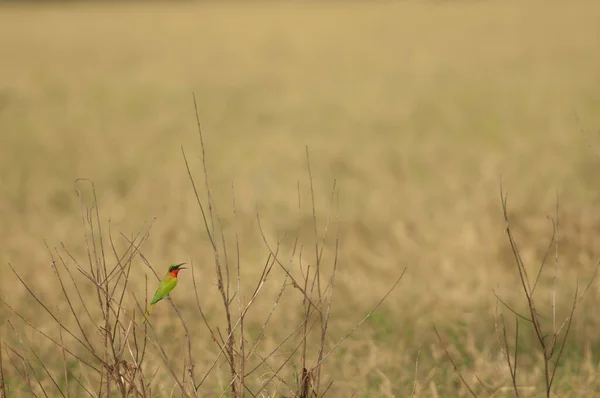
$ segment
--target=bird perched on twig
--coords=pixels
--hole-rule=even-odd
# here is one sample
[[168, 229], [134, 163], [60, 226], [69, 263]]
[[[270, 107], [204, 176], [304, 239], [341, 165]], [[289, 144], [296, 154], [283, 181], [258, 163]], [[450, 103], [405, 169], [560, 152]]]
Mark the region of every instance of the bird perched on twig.
[[186, 263], [181, 263], [179, 264], [172, 264], [169, 268], [166, 274], [161, 281], [154, 295], [146, 312], [143, 322], [144, 324], [146, 322], [150, 314], [151, 310], [156, 303], [161, 300], [168, 296], [178, 283], [178, 275], [179, 271], [187, 268], [181, 266]]

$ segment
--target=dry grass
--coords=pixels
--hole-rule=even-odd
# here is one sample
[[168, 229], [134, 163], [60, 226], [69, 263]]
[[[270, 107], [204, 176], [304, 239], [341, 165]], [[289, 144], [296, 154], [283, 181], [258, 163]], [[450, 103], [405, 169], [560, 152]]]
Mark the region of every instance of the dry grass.
[[[232, 255], [238, 232], [244, 300], [248, 300], [269, 253], [258, 229], [256, 209], [269, 242], [297, 232], [308, 263], [314, 258], [313, 224], [304, 146], [310, 149], [319, 234], [324, 233], [334, 178], [339, 192], [339, 259], [326, 348], [330, 348], [375, 305], [404, 267], [409, 267], [401, 284], [373, 315], [323, 364], [324, 384], [334, 380], [329, 396], [434, 396], [469, 396], [447, 357], [445, 347], [469, 385], [479, 396], [512, 396], [513, 384], [496, 331], [496, 311], [504, 311], [509, 337], [514, 335], [513, 314], [498, 303], [493, 291], [522, 314], [527, 308], [504, 227], [499, 189], [502, 174], [513, 235], [525, 264], [536, 270], [550, 242], [557, 192], [560, 200], [556, 306], [558, 320], [569, 315], [577, 277], [582, 291], [600, 257], [599, 163], [579, 131], [583, 127], [592, 146], [599, 149], [600, 104], [599, 5], [592, 1], [327, 3], [283, 4], [266, 3], [114, 5], [3, 6], [0, 10], [0, 237], [1, 297], [46, 331], [58, 335], [58, 329], [17, 282], [7, 262], [68, 322], [72, 322], [52, 269], [45, 240], [50, 248], [66, 246], [78, 261], [88, 261], [76, 189], [84, 189], [83, 205], [90, 205], [89, 189], [73, 183], [82, 176], [95, 182], [105, 232], [109, 224], [120, 251], [127, 246], [119, 232], [130, 238], [146, 223], [156, 218], [141, 252], [158, 271], [173, 262], [194, 262], [199, 298], [208, 319], [225, 329], [212, 252], [181, 154], [185, 149], [193, 174], [202, 181], [202, 166], [191, 95], [195, 91], [203, 129], [211, 188]], [[577, 309], [552, 391], [558, 396], [589, 396], [600, 391], [596, 374], [600, 359], [596, 303], [600, 297], [598, 285], [594, 283]], [[191, 274], [183, 274], [173, 298], [190, 330], [198, 372], [202, 375], [219, 353], [198, 313]], [[519, 382], [522, 396], [540, 396], [545, 391], [544, 370], [531, 325], [519, 322]], [[2, 339], [18, 351], [34, 345], [51, 372], [64, 373], [61, 350], [42, 342], [2, 306]], [[152, 315], [158, 336], [180, 373], [187, 350], [182, 325], [172, 307], [158, 304]], [[296, 294], [280, 301], [260, 348], [268, 353], [303, 319], [304, 307]], [[256, 338], [285, 277], [280, 271], [264, 289], [245, 321], [249, 338]], [[552, 319], [553, 265], [542, 274], [536, 294], [542, 322]], [[140, 300], [154, 285], [154, 277], [136, 255], [128, 287]], [[230, 382], [227, 365], [216, 367], [199, 392], [201, 396], [218, 396]], [[7, 388], [26, 390], [12, 364], [18, 357], [4, 346], [2, 358]], [[152, 385], [159, 396], [168, 396], [176, 382], [163, 365]], [[281, 375], [290, 383], [301, 364], [288, 362]], [[325, 241], [325, 258], [333, 258], [335, 239]], [[273, 376], [266, 371], [247, 381], [257, 385]], [[280, 249], [289, 257], [295, 240], [288, 238]], [[232, 182], [235, 186], [236, 220], [232, 211]], [[431, 326], [435, 324], [443, 340], [443, 347]], [[135, 308], [131, 295], [126, 296], [130, 311]], [[302, 206], [298, 211], [298, 184]], [[156, 354], [149, 363], [161, 363]], [[68, 371], [79, 372], [76, 362]]]

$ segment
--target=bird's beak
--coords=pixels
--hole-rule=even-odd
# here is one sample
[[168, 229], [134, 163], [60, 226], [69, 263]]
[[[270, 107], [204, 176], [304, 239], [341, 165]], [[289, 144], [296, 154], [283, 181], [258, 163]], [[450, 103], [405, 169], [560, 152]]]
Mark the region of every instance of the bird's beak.
[[177, 264], [177, 269], [179, 270], [183, 269], [187, 269], [187, 267], [183, 267], [181, 266], [187, 264], [185, 263], [180, 263], [182, 264]]

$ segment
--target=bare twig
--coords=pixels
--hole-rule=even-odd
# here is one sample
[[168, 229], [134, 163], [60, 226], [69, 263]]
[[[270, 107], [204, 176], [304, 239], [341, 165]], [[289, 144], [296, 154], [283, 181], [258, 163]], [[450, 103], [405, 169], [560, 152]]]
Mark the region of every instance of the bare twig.
[[[529, 280], [517, 246], [512, 235], [508, 216], [506, 195], [504, 193], [501, 181], [500, 186], [500, 193], [506, 231], [517, 268], [530, 315], [529, 319], [518, 314], [495, 294], [498, 299], [502, 303], [518, 317], [526, 319], [534, 325], [534, 333], [539, 345], [543, 360], [545, 384], [545, 396], [550, 398], [555, 375], [570, 331], [573, 315], [578, 304], [593, 282], [600, 266], [599, 262], [584, 292], [580, 296], [577, 285], [575, 295], [569, 316], [564, 320], [561, 326], [557, 328], [556, 319], [556, 287], [559, 257], [558, 247], [559, 233], [559, 201], [557, 192], [555, 220], [551, 220], [553, 225], [553, 232], [548, 248], [541, 265], [533, 287], [529, 284]], [[552, 332], [550, 340], [542, 328], [541, 321], [542, 317], [537, 310], [533, 296], [536, 287], [547, 255], [553, 244], [555, 248], [554, 259], [554, 271], [551, 296], [552, 302]], [[509, 369], [513, 383], [515, 394], [519, 393], [516, 385], [518, 324], [517, 319], [516, 328], [514, 364], [511, 364], [504, 322], [504, 343]], [[566, 326], [558, 354], [554, 359], [555, 349], [564, 326]]]
[[306, 289], [301, 287], [301, 286], [286, 267], [279, 259], [269, 243], [262, 227], [258, 211], [256, 211], [256, 215], [258, 223], [259, 230], [261, 234], [262, 239], [270, 253], [274, 259], [281, 268], [292, 281], [294, 288], [299, 289], [302, 294], [311, 305], [316, 311], [320, 312], [319, 307], [315, 305], [308, 294]]
[[[320, 315], [321, 329], [320, 343], [317, 363], [321, 363], [323, 358], [326, 336], [331, 308], [331, 304], [333, 297], [335, 277], [338, 265], [339, 243], [339, 194], [338, 194], [336, 203], [337, 207], [336, 220], [336, 232], [333, 267], [329, 283], [328, 284], [331, 288], [327, 304], [327, 309], [324, 317]], [[315, 395], [319, 394], [321, 379], [321, 364], [315, 368], [316, 373], [315, 377], [316, 379]], [[320, 303], [322, 300], [322, 294], [320, 284], [320, 271], [318, 271], [317, 278], [318, 279], [319, 301]], [[331, 197], [333, 198], [335, 192], [336, 182], [334, 179]], [[320, 262], [321, 258], [317, 258], [317, 268], [320, 269]], [[315, 209], [314, 197], [312, 199], [313, 213], [314, 215]], [[311, 175], [311, 192], [313, 184]], [[307, 163], [308, 161], [308, 149], [307, 151]], [[316, 229], [316, 217], [314, 220]], [[328, 215], [328, 223], [330, 218]]]
[[4, 342], [0, 338], [0, 398], [6, 398], [5, 382], [4, 381], [3, 362], [2, 353]]
[[188, 374], [192, 383], [192, 389], [193, 393], [197, 398], [197, 390], [195, 387], [196, 383], [195, 378], [195, 373], [194, 371], [195, 363], [192, 352], [192, 346], [189, 331], [187, 325], [182, 316], [179, 310], [172, 300], [170, 296], [168, 296], [168, 299], [180, 320], [185, 332], [185, 338], [188, 350], [188, 357], [189, 363], [187, 369]]
[[[65, 390], [67, 394], [67, 397], [70, 397], [69, 382], [69, 374], [67, 368], [67, 363], [66, 354], [64, 346], [64, 342], [63, 337], [62, 328], [58, 328], [61, 347], [61, 351], [63, 359], [63, 368], [65, 380]], [[57, 308], [57, 313], [60, 317], [60, 313]]]
[[95, 350], [91, 347], [90, 347], [80, 339], [70, 330], [60, 322], [56, 316], [47, 306], [33, 291], [29, 286], [21, 277], [16, 271], [10, 263], [7, 263], [15, 275], [26, 289], [29, 293], [35, 300], [53, 319], [58, 325], [73, 338], [91, 354], [98, 360], [103, 363], [103, 361], [97, 354]]
[[473, 397], [477, 397], [477, 396], [469, 385], [464, 378], [461, 373], [457, 365], [448, 351], [436, 327], [434, 326], [433, 328], [444, 351], [447, 357], [450, 361], [452, 364], [455, 371], [459, 377], [464, 386], [465, 386]]
[[511, 232], [507, 208], [507, 199], [503, 191], [502, 182], [500, 185], [500, 192], [503, 212], [505, 223], [505, 230], [509, 240], [510, 245], [518, 270], [520, 279], [524, 294], [526, 298], [528, 307], [536, 336], [543, 354], [544, 360], [544, 372], [547, 394], [549, 398], [550, 372], [548, 347], [546, 343], [540, 320], [532, 294], [532, 288], [529, 282], [525, 266], [521, 258], [519, 250]]
[[18, 317], [30, 327], [34, 330], [39, 334], [60, 348], [64, 348], [66, 352], [90, 368], [99, 373], [101, 370], [93, 365], [90, 361], [85, 360], [66, 347], [62, 345], [40, 329], [34, 325], [29, 321], [21, 314], [15, 310], [7, 303], [0, 297], [0, 302], [8, 308], [12, 313]]
[[534, 283], [531, 293], [533, 295], [537, 286], [543, 270], [546, 263], [547, 258], [550, 253], [553, 246], [557, 247], [557, 243], [555, 239], [559, 238], [558, 237], [558, 232], [557, 228], [558, 228], [557, 220], [551, 219], [553, 218], [548, 217], [552, 224], [552, 228], [553, 232], [549, 243], [545, 252]]
[[413, 384], [413, 388], [411, 393], [411, 397], [414, 397], [417, 392], [418, 382], [418, 381], [419, 359], [421, 350], [420, 352], [420, 349], [417, 353], [416, 359], [415, 362], [415, 372]]
[[501, 316], [502, 320], [503, 330], [503, 338], [505, 353], [513, 387], [514, 393], [517, 398], [520, 396], [518, 387], [516, 379], [517, 374], [518, 358], [518, 338], [519, 334], [518, 321], [518, 317], [516, 317], [515, 343], [513, 359], [514, 363], [511, 360], [510, 351], [507, 336], [506, 326], [503, 315]]
[[555, 255], [555, 263], [553, 280], [552, 295], [552, 316], [553, 332], [556, 336], [556, 285], [558, 268], [559, 260], [559, 219], [559, 203], [558, 190], [556, 193], [556, 217], [555, 228], [556, 232]]
[[[32, 374], [42, 392], [46, 398], [48, 398], [48, 395], [41, 381], [34, 370], [31, 363], [27, 357], [25, 345], [19, 333], [15, 328], [9, 320], [7, 323], [10, 327], [17, 338], [21, 347], [23, 354], [21, 357], [24, 365], [28, 374], [30, 369]], [[29, 382], [30, 391], [33, 393], [31, 382]], [[52, 381], [56, 384], [53, 378], [52, 377]]]
[[237, 296], [240, 327], [240, 340], [239, 353], [240, 357], [239, 362], [239, 369], [240, 397], [243, 398], [245, 393], [245, 369], [246, 355], [245, 351], [244, 314], [242, 303], [242, 294], [240, 278], [241, 278], [241, 268], [239, 238], [238, 223], [236, 201], [235, 187], [233, 183], [231, 184], [232, 200], [232, 207], [234, 218], [235, 239], [236, 251], [237, 279]]
[[525, 316], [519, 313], [515, 310], [507, 303], [501, 298], [499, 296], [494, 289], [492, 291], [497, 300], [501, 303], [511, 312], [516, 316], [528, 322], [529, 322], [533, 323], [533, 321]]
[[[317, 299], [320, 304], [322, 300], [321, 277], [321, 258], [319, 250], [319, 241], [314, 190], [314, 184], [310, 165], [309, 150], [307, 145], [306, 147], [306, 161], [310, 186], [314, 234], [315, 246], [315, 256], [316, 266], [314, 279], [316, 279], [317, 287]], [[319, 320], [321, 328], [321, 339], [318, 357], [318, 362], [320, 363], [323, 355], [324, 345], [324, 341], [327, 327], [323, 312], [319, 310]], [[316, 387], [315, 391], [318, 393], [320, 382], [320, 366], [315, 368], [316, 378]], [[309, 372], [308, 375], [303, 375], [303, 377], [313, 376], [312, 372]]]
[[[192, 187], [204, 221], [205, 229], [213, 248], [218, 285], [218, 289], [221, 294], [224, 307], [227, 326], [228, 339], [226, 343], [228, 359], [232, 379], [236, 378], [237, 374], [234, 357], [235, 347], [235, 341], [233, 333], [230, 307], [229, 290], [229, 265], [226, 257], [224, 265], [227, 277], [224, 281], [222, 270], [222, 266], [219, 253], [215, 239], [216, 230], [215, 221], [215, 217], [213, 211], [214, 206], [209, 182], [204, 140], [202, 132], [195, 94], [193, 94], [193, 100], [198, 132], [200, 140], [201, 157], [204, 174], [204, 179], [207, 196], [208, 212], [208, 218], [201, 201], [183, 148], [182, 152], [185, 164]], [[231, 386], [233, 398], [238, 398], [238, 390], [235, 383]], [[222, 235], [223, 245], [225, 251], [224, 235]], [[210, 229], [209, 226], [208, 219], [210, 219]]]
[[388, 290], [384, 296], [380, 300], [366, 316], [359, 322], [340, 340], [336, 343], [332, 349], [328, 352], [323, 357], [315, 366], [319, 365], [337, 349], [349, 336], [353, 334], [355, 330], [359, 327], [372, 315], [387, 298], [397, 286], [406, 272], [407, 268], [405, 267], [401, 274], [394, 283]]
[[565, 332], [561, 346], [555, 362], [549, 382], [547, 388], [547, 396], [550, 396], [550, 390], [554, 380], [556, 372], [566, 344], [567, 338], [569, 334], [574, 312], [577, 306], [578, 296], [578, 287], [575, 293], [573, 302], [570, 313], [568, 317], [567, 328]]
[[8, 349], [7, 352], [8, 356], [11, 363], [15, 369], [19, 374], [27, 386], [32, 397], [37, 397], [37, 394], [35, 394], [32, 384], [27, 360], [24, 355], [19, 354], [14, 348], [9, 345], [10, 344], [5, 343], [6, 347], [16, 356], [20, 359], [23, 365], [23, 372], [20, 371], [17, 365], [13, 362], [11, 357], [8, 353]]

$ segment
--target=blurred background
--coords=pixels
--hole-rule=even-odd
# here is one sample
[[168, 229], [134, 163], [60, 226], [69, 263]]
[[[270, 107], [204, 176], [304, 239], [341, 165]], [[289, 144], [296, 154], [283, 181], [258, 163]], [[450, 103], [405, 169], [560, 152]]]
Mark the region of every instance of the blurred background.
[[[269, 240], [299, 231], [303, 246], [314, 245], [305, 147], [309, 147], [319, 233], [325, 231], [333, 182], [339, 190], [339, 265], [330, 330], [331, 346], [373, 307], [406, 266], [405, 279], [376, 313], [328, 361], [324, 371], [334, 383], [331, 396], [405, 396], [416, 387], [418, 396], [466, 396], [431, 327], [435, 323], [445, 335], [469, 381], [483, 380], [482, 392], [510, 393], [510, 379], [494, 328], [496, 311], [514, 316], [497, 302], [492, 289], [518, 310], [525, 309], [517, 272], [505, 234], [499, 190], [501, 179], [508, 194], [509, 215], [525, 262], [533, 271], [540, 264], [552, 236], [552, 218], [559, 218], [557, 313], [567, 315], [578, 278], [581, 287], [588, 281], [600, 256], [600, 186], [597, 178], [600, 167], [600, 55], [598, 48], [600, 5], [592, 1], [527, 1], [319, 2], [127, 2], [1, 3], [0, 13], [0, 295], [26, 313], [36, 314], [7, 264], [11, 264], [47, 300], [60, 305], [46, 247], [66, 246], [82, 260], [86, 253], [76, 180], [83, 177], [94, 181], [103, 223], [130, 237], [146, 222], [155, 220], [142, 252], [158, 270], [174, 262], [193, 261], [206, 309], [220, 317], [212, 254], [182, 156], [184, 150], [201, 188], [203, 175], [192, 93], [196, 95], [210, 181], [225, 234], [230, 240], [238, 227], [244, 282], [250, 290], [268, 254], [257, 226], [256, 211]], [[578, 309], [556, 385], [560, 396], [584, 396], [600, 388], [593, 375], [600, 360], [597, 311], [598, 287], [595, 283]], [[542, 377], [530, 330], [523, 326], [523, 382], [536, 386]], [[540, 309], [550, 314], [555, 247], [537, 292]], [[192, 282], [184, 277], [173, 298], [189, 318], [196, 316]], [[143, 295], [147, 268], [139, 262], [130, 288]], [[288, 327], [301, 310], [298, 302], [290, 313], [275, 318], [275, 329]], [[166, 304], [153, 313], [165, 328], [175, 314]], [[278, 285], [267, 288], [264, 308], [269, 308]], [[330, 254], [335, 244], [332, 226], [325, 244]], [[414, 384], [416, 354], [421, 353], [418, 383]], [[198, 342], [208, 338], [200, 326], [194, 332]], [[236, 199], [237, 224], [232, 213], [232, 191]], [[0, 320], [13, 316], [0, 306]]]

